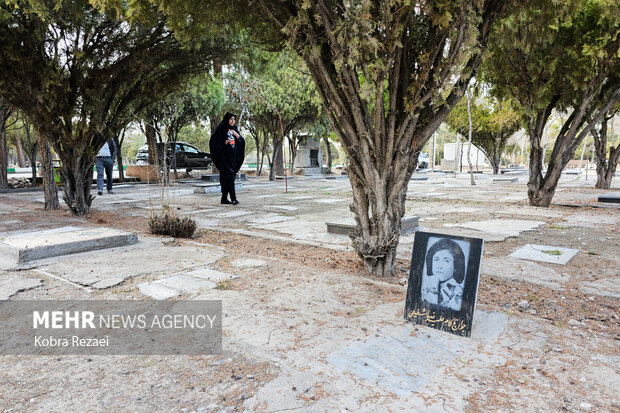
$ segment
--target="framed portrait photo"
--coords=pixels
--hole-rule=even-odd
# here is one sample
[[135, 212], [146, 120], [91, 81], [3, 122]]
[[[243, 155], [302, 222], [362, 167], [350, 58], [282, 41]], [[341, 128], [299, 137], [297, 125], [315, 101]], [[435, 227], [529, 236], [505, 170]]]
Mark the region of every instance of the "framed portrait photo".
[[484, 241], [481, 239], [423, 232], [416, 232], [414, 242], [404, 317], [407, 321], [463, 336], [470, 337], [477, 292], [480, 266]]

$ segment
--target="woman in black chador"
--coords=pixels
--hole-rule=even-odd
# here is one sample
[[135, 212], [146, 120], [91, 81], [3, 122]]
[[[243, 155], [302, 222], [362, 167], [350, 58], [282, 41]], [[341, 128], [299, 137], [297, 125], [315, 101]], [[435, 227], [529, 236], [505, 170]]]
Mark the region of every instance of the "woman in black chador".
[[[236, 116], [228, 111], [210, 138], [210, 149], [212, 159], [219, 171], [222, 195], [221, 200], [221, 204], [231, 204], [235, 205], [239, 204], [235, 192], [234, 179], [244, 160], [245, 152], [245, 140], [240, 134], [235, 124]], [[228, 194], [230, 194], [230, 202], [228, 199]]]

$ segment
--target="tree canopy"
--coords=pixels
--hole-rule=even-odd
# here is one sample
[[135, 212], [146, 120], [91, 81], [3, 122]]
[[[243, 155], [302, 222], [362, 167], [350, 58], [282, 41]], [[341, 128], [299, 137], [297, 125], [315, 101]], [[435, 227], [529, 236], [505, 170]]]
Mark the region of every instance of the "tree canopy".
[[225, 38], [215, 37], [196, 39], [192, 45], [182, 46], [167, 25], [167, 16], [153, 7], [145, 6], [139, 9], [127, 9], [126, 2], [96, 2], [97, 6], [93, 6], [86, 0], [59, 3], [52, 1], [15, 1], [0, 2], [0, 38], [4, 39], [0, 53], [0, 91], [5, 98], [24, 112], [38, 131], [52, 146], [61, 159], [65, 201], [75, 214], [85, 214], [91, 205], [90, 185], [94, 156], [105, 141], [113, 136], [131, 120], [133, 114], [179, 87], [182, 81], [189, 76], [208, 70], [213, 59], [231, 52]]
[[411, 2], [386, 0], [379, 1], [361, 0], [353, 1], [331, 0], [304, 1], [256, 0], [251, 2], [238, 2], [242, 11], [252, 14], [261, 30], [253, 33], [268, 42], [286, 43], [304, 59], [315, 82], [330, 121], [348, 156], [348, 172], [353, 192], [352, 210], [356, 215], [357, 227], [353, 235], [353, 245], [367, 269], [376, 274], [386, 275], [391, 273], [394, 265], [408, 181], [416, 166], [418, 153], [460, 98], [479, 65], [493, 22], [510, 2], [493, 0], [436, 2], [432, 1]]
[[[549, 206], [563, 168], [572, 157], [577, 147], [620, 96], [620, 6], [617, 1], [603, 0], [569, 0], [558, 2], [539, 0], [525, 0], [520, 8], [496, 25], [496, 34], [490, 43], [490, 58], [486, 61], [483, 72], [485, 78], [492, 86], [493, 93], [497, 96], [515, 99], [522, 108], [522, 116], [530, 137], [530, 179], [528, 183], [528, 195], [532, 205]], [[557, 135], [547, 170], [543, 177], [543, 147], [541, 143], [543, 131], [553, 110], [570, 112]]]
[[[473, 99], [471, 105], [472, 129], [472, 143], [483, 151], [493, 166], [494, 175], [498, 173], [502, 154], [509, 138], [521, 128], [521, 118], [512, 106], [510, 101], [501, 101], [483, 98]], [[469, 124], [467, 102], [461, 101], [454, 108], [446, 120], [449, 126], [457, 132], [464, 136], [468, 136], [469, 130]]]

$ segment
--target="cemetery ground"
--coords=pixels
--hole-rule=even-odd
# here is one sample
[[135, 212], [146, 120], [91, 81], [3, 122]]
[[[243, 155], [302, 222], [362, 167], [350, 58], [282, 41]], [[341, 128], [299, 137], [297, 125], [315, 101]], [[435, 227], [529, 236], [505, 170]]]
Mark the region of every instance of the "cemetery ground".
[[609, 192], [593, 190], [592, 174], [586, 183], [583, 175], [564, 175], [550, 209], [527, 206], [526, 175], [517, 176], [517, 182], [494, 182], [493, 176], [476, 175], [477, 186], [470, 186], [468, 174], [415, 173], [409, 185], [406, 216], [418, 215], [420, 230], [485, 238], [472, 338], [465, 338], [404, 322], [403, 313], [414, 234], [401, 235], [396, 276], [387, 279], [373, 277], [364, 271], [346, 235], [327, 234], [326, 223], [349, 220], [350, 187], [346, 177], [310, 179], [298, 176], [286, 183], [251, 177], [243, 183], [239, 206], [219, 205], [219, 194], [195, 193], [192, 179], [177, 183], [164, 197], [164, 204], [180, 216], [193, 216], [200, 229], [191, 241], [149, 235], [146, 224], [151, 211], [162, 212], [162, 201], [157, 186], [142, 184], [116, 185], [114, 194], [95, 198], [90, 215], [77, 219], [66, 210], [43, 212], [43, 192], [15, 192], [0, 194], [0, 231], [4, 237], [30, 231], [64, 227], [111, 228], [138, 234], [138, 244], [43, 259], [16, 267], [5, 263], [0, 273], [0, 300], [85, 299], [128, 300], [145, 299], [214, 299], [223, 301], [223, 354], [208, 356], [0, 356], [0, 412], [39, 411], [260, 411], [269, 412], [292, 411], [620, 411], [620, 262], [619, 211], [616, 204], [598, 203], [597, 196]]

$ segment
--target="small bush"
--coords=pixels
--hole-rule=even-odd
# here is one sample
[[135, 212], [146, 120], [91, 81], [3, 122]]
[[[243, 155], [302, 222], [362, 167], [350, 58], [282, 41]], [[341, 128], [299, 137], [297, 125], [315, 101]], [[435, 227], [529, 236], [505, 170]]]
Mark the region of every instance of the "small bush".
[[186, 217], [185, 218], [171, 217], [166, 213], [160, 216], [158, 215], [153, 215], [149, 220], [149, 229], [152, 234], [167, 235], [177, 238], [191, 238], [196, 230], [196, 223], [193, 219]]
[[217, 282], [215, 289], [220, 290], [227, 290], [231, 289], [232, 286], [230, 280], [224, 280]]

